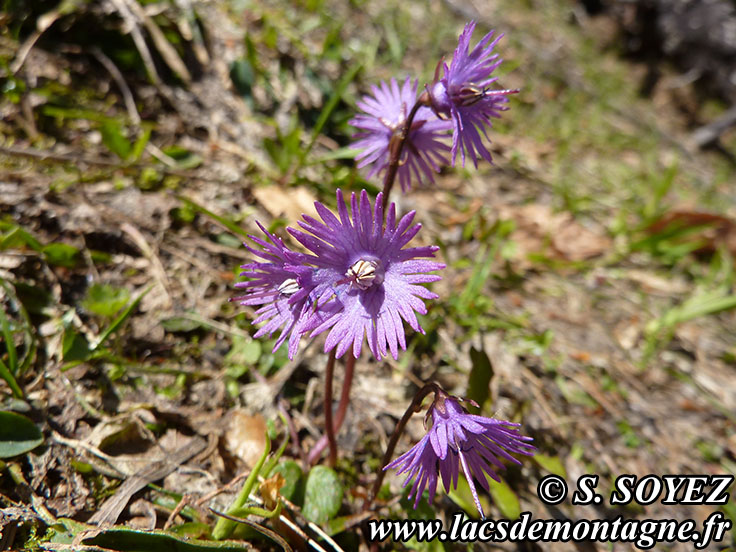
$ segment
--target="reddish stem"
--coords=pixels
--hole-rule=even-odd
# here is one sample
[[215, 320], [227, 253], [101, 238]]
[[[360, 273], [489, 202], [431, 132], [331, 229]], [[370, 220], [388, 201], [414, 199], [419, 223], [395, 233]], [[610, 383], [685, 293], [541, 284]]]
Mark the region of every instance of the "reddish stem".
[[334, 466], [337, 453], [335, 436], [332, 417], [332, 389], [334, 369], [335, 359], [335, 349], [333, 349], [329, 355], [325, 371], [324, 411], [325, 423], [325, 432], [329, 446], [329, 465]]
[[394, 140], [395, 136], [391, 139], [389, 145], [390, 155], [389, 162], [384, 179], [383, 190], [383, 209], [385, 210], [388, 203], [389, 196], [393, 186], [399, 168], [401, 163], [401, 155], [408, 138], [409, 134], [414, 118], [420, 107], [428, 100], [428, 94], [425, 100], [426, 93], [423, 93], [412, 108], [402, 127], [397, 141]]
[[[334, 428], [333, 435], [338, 432], [344, 420], [349, 402], [350, 391], [352, 384], [356, 359], [352, 355], [348, 354], [340, 399], [334, 420]], [[309, 453], [307, 460], [308, 465], [314, 464], [328, 444], [328, 436], [326, 432], [317, 442]]]
[[379, 491], [385, 475], [384, 467], [389, 463], [393, 455], [396, 445], [403, 430], [411, 416], [420, 410], [422, 402], [429, 393], [444, 394], [442, 387], [437, 382], [431, 382], [424, 385], [415, 395], [412, 401], [394, 430], [384, 455], [376, 478], [366, 501], [363, 505], [363, 511], [369, 510]]

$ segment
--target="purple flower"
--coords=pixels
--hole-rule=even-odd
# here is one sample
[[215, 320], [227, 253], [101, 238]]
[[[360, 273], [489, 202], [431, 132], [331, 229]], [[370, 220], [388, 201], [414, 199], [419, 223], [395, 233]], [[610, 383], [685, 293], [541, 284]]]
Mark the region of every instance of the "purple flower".
[[458, 399], [437, 391], [434, 402], [426, 415], [432, 419], [432, 426], [424, 437], [406, 453], [383, 468], [399, 468], [397, 474], [408, 473], [404, 485], [415, 479], [409, 497], [414, 496], [414, 507], [416, 508], [425, 488], [429, 486], [429, 502], [434, 499], [439, 473], [446, 492], [457, 487], [460, 465], [469, 485], [477, 508], [482, 518], [485, 518], [473, 480], [478, 481], [485, 490], [490, 491], [486, 475], [500, 481], [495, 469], [505, 469], [498, 457], [520, 464], [509, 452], [532, 456], [535, 447], [528, 443], [532, 438], [521, 435], [517, 429], [520, 425], [468, 413], [461, 406]]
[[484, 36], [471, 52], [469, 48], [470, 39], [475, 27], [475, 21], [467, 23], [461, 35], [450, 66], [443, 62], [444, 75], [440, 80], [439, 75], [440, 64], [436, 68], [435, 81], [428, 90], [430, 104], [439, 117], [452, 118], [453, 128], [453, 140], [451, 154], [454, 166], [459, 149], [464, 167], [467, 153], [476, 167], [478, 155], [492, 163], [491, 154], [483, 144], [480, 132], [488, 139], [485, 128], [492, 126], [491, 118], [500, 118], [500, 112], [506, 110], [507, 94], [518, 92], [518, 90], [494, 90], [488, 88], [498, 77], [491, 77], [492, 72], [503, 62], [492, 50], [503, 35], [499, 35], [492, 41], [493, 30]]
[[[404, 123], [416, 102], [417, 81], [412, 82], [408, 76], [400, 89], [395, 79], [391, 79], [390, 85], [381, 81], [380, 86], [372, 86], [373, 96], [366, 96], [356, 104], [366, 114], [359, 114], [348, 123], [360, 130], [354, 136], [353, 148], [363, 150], [356, 157], [359, 169], [370, 164], [369, 178], [384, 171], [388, 166], [392, 149], [397, 147]], [[450, 122], [438, 119], [430, 108], [422, 106], [418, 110], [413, 120], [408, 137], [402, 152], [398, 174], [398, 178], [404, 193], [410, 189], [412, 177], [418, 182], [434, 182], [433, 172], [439, 172], [439, 164], [447, 164], [445, 153], [451, 148], [441, 141], [445, 134], [451, 127]]]
[[252, 241], [259, 245], [260, 249], [244, 244], [249, 251], [267, 262], [254, 262], [240, 266], [243, 270], [240, 275], [251, 279], [247, 281], [236, 283], [235, 287], [245, 289], [246, 295], [230, 299], [239, 301], [241, 305], [262, 305], [256, 311], [257, 317], [252, 324], [266, 323], [257, 331], [254, 337], [258, 338], [266, 334], [270, 337], [277, 329], [282, 328], [273, 349], [274, 353], [289, 337], [288, 355], [291, 360], [296, 355], [300, 338], [312, 313], [310, 294], [314, 287], [312, 280], [312, 269], [305, 265], [306, 255], [289, 250], [279, 238], [269, 233], [261, 224], [257, 223], [268, 239], [270, 243], [254, 236], [249, 236]]
[[398, 358], [398, 346], [405, 350], [406, 344], [402, 318], [414, 331], [423, 332], [414, 312], [427, 313], [423, 300], [438, 297], [421, 285], [441, 279], [438, 275], [427, 273], [444, 268], [444, 264], [423, 258], [433, 258], [437, 246], [404, 248], [421, 228], [421, 224], [411, 225], [415, 212], [410, 212], [397, 223], [395, 205], [391, 202], [384, 225], [382, 194], [378, 194], [373, 208], [365, 190], [360, 194], [360, 202], [354, 192], [351, 197], [352, 218], [339, 188], [337, 194], [338, 218], [320, 202], [314, 203], [322, 222], [305, 215], [299, 225], [309, 233], [291, 229], [290, 233], [314, 255], [307, 255], [307, 262], [317, 268], [311, 278], [314, 288], [312, 295], [318, 307], [307, 325], [313, 336], [329, 330], [324, 349], [326, 353], [335, 347], [338, 358], [351, 348], [354, 356], [359, 357], [365, 336], [375, 358], [379, 360], [390, 351], [394, 358]]

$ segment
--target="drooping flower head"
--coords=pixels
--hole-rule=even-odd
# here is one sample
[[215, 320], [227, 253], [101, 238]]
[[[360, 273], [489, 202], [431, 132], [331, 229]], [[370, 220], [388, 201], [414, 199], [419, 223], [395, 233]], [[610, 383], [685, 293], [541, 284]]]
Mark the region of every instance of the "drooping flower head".
[[506, 468], [498, 457], [520, 464], [509, 452], [531, 456], [536, 448], [528, 442], [533, 438], [520, 435], [518, 424], [470, 414], [460, 405], [459, 399], [437, 390], [434, 401], [427, 413], [427, 418], [431, 418], [433, 424], [425, 436], [410, 450], [383, 468], [398, 468], [397, 474], [407, 473], [404, 486], [414, 480], [409, 497], [415, 496], [414, 505], [416, 509], [425, 488], [429, 487], [429, 502], [434, 499], [440, 473], [446, 493], [457, 488], [459, 470], [461, 466], [470, 487], [476, 507], [482, 518], [485, 518], [474, 483], [478, 481], [485, 490], [489, 492], [488, 476], [499, 482], [496, 470]]
[[442, 279], [431, 272], [444, 268], [444, 264], [431, 260], [438, 248], [434, 246], [404, 248], [421, 228], [420, 224], [412, 225], [414, 211], [403, 216], [397, 223], [395, 204], [391, 203], [384, 223], [381, 192], [377, 196], [373, 207], [365, 189], [359, 196], [352, 194], [350, 212], [341, 192], [337, 189], [337, 216], [321, 203], [314, 202], [321, 221], [307, 215], [298, 223], [305, 232], [289, 228], [290, 233], [311, 252], [305, 261], [316, 268], [312, 277], [314, 288], [312, 294], [318, 306], [315, 314], [307, 325], [313, 336], [329, 330], [324, 349], [326, 353], [335, 347], [338, 358], [350, 349], [355, 357], [359, 357], [364, 339], [375, 358], [379, 360], [389, 352], [398, 359], [398, 347], [406, 349], [403, 321], [416, 331], [423, 332], [414, 312], [427, 313], [423, 299], [432, 299], [438, 296], [420, 285]]
[[[507, 95], [519, 90], [496, 90], [488, 88], [498, 78], [491, 76], [493, 72], [502, 62], [498, 55], [493, 53], [493, 49], [503, 35], [501, 34], [491, 41], [494, 31], [489, 32], [470, 52], [470, 39], [475, 27], [475, 22], [471, 21], [465, 27], [461, 34], [450, 65], [440, 62], [437, 67], [434, 83], [428, 87], [429, 102], [434, 110], [439, 116], [451, 119], [453, 126], [453, 140], [451, 152], [453, 167], [459, 150], [464, 167], [467, 153], [477, 168], [478, 155], [492, 163], [491, 154], [484, 145], [481, 134], [488, 140], [486, 127], [492, 127], [492, 118], [499, 118], [501, 111], [507, 110]], [[440, 64], [442, 65], [444, 74], [439, 78]]]
[[310, 317], [312, 303], [310, 294], [314, 287], [311, 277], [313, 270], [305, 264], [306, 256], [302, 253], [292, 251], [285, 246], [281, 239], [268, 232], [261, 224], [257, 223], [269, 241], [250, 235], [250, 239], [261, 248], [255, 248], [245, 243], [245, 247], [255, 256], [265, 260], [242, 265], [241, 276], [251, 278], [247, 281], [235, 283], [235, 287], [245, 290], [246, 294], [230, 300], [239, 301], [241, 305], [260, 306], [256, 311], [257, 317], [252, 324], [266, 323], [256, 332], [254, 337], [258, 338], [264, 335], [270, 336], [277, 330], [282, 328], [274, 346], [273, 353], [289, 338], [288, 356], [292, 360], [297, 352], [300, 338], [304, 331], [304, 327]]
[[[357, 115], [348, 123], [360, 130], [354, 136], [353, 148], [362, 150], [356, 157], [359, 169], [369, 165], [368, 177], [383, 173], [388, 166], [392, 149], [398, 147], [403, 125], [416, 102], [418, 81], [412, 82], [408, 76], [400, 88], [395, 79], [391, 79], [390, 84], [383, 82], [378, 86], [372, 86], [372, 96], [366, 96], [356, 104], [365, 113]], [[421, 106], [413, 119], [407, 140], [402, 151], [398, 173], [398, 178], [404, 193], [410, 189], [412, 178], [417, 182], [434, 182], [433, 172], [439, 172], [439, 165], [447, 164], [446, 153], [451, 148], [440, 140], [451, 127], [449, 121], [440, 120], [429, 108]]]

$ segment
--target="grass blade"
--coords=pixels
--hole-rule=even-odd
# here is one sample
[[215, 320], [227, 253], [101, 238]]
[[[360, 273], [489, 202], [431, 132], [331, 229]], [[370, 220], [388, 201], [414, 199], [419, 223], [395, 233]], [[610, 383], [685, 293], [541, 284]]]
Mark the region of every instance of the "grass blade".
[[22, 391], [20, 387], [15, 379], [13, 375], [8, 368], [0, 358], [0, 377], [8, 384], [16, 398], [22, 399], [24, 396]]
[[90, 347], [91, 351], [94, 351], [102, 345], [117, 328], [119, 328], [132, 313], [145, 295], [150, 292], [153, 287], [153, 284], [147, 288], [134, 300], [126, 307], [123, 311], [101, 334], [95, 344]]
[[185, 196], [177, 195], [176, 197], [181, 201], [194, 210], [209, 217], [223, 226], [232, 232], [243, 237], [248, 238], [248, 233], [236, 224], [216, 214], [186, 197]]
[[5, 342], [8, 356], [8, 365], [6, 368], [14, 375], [18, 373], [17, 355], [17, 351], [15, 347], [13, 335], [10, 329], [9, 323], [6, 315], [4, 309], [0, 309], [0, 325]]

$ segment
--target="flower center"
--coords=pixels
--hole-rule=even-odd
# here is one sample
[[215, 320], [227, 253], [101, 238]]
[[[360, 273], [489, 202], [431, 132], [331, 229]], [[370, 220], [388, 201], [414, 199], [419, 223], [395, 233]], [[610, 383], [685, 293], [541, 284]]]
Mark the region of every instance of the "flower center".
[[296, 279], [290, 278], [285, 280], [277, 287], [277, 291], [283, 296], [288, 297], [298, 292], [301, 288]]
[[486, 88], [481, 88], [473, 83], [465, 83], [458, 89], [454, 89], [452, 92], [453, 99], [461, 106], [466, 107], [476, 103], [485, 97], [488, 91]]
[[345, 275], [348, 280], [353, 287], [363, 291], [368, 289], [375, 284], [380, 285], [383, 281], [384, 277], [383, 272], [380, 268], [380, 262], [371, 260], [360, 259], [349, 268]]

